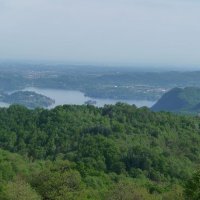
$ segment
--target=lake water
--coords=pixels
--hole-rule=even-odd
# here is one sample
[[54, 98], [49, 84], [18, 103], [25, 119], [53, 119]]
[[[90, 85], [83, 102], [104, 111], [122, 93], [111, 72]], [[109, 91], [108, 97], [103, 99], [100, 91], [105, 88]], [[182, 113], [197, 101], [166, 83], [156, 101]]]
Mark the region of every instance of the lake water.
[[0, 102], [0, 107], [9, 107], [9, 104], [8, 103]]
[[[86, 97], [83, 92], [77, 91], [64, 90], [54, 89], [45, 89], [29, 87], [22, 90], [25, 91], [33, 91], [40, 94], [44, 95], [51, 98], [55, 100], [55, 104], [50, 107], [50, 108], [54, 108], [56, 106], [66, 104], [70, 104], [81, 105], [85, 103], [85, 102], [89, 100], [93, 100], [97, 101], [96, 106], [101, 107], [105, 105], [106, 104], [114, 104], [117, 102], [123, 102], [133, 105], [131, 104], [135, 104], [137, 107], [148, 106], [146, 107], [150, 107], [156, 102], [151, 101], [137, 100], [124, 100], [102, 99]], [[7, 107], [10, 105], [5, 103], [0, 102], [0, 107]]]

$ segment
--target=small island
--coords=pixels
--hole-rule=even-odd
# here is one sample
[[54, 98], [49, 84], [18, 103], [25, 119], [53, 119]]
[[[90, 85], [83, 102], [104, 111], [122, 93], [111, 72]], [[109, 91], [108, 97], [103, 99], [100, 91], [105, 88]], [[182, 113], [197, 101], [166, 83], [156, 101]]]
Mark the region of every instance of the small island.
[[96, 105], [97, 102], [94, 100], [87, 100], [89, 101], [85, 101], [85, 105]]
[[0, 101], [11, 104], [16, 104], [23, 105], [31, 109], [38, 108], [38, 107], [42, 108], [46, 108], [54, 104], [55, 102], [54, 100], [50, 98], [32, 91], [19, 91], [9, 94], [2, 93], [0, 96]]

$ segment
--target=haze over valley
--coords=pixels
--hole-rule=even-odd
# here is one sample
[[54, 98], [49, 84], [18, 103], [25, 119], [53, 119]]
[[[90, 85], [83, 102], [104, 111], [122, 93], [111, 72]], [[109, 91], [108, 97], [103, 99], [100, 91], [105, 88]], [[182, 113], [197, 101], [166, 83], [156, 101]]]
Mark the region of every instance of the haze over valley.
[[195, 0], [51, 0], [0, 0], [0, 200], [200, 200], [200, 42], [199, 38], [200, 34], [200, 1]]
[[[16, 91], [28, 91], [35, 92], [50, 98], [55, 101], [53, 104], [47, 107], [52, 108], [58, 105], [69, 104], [83, 105], [88, 101], [96, 101], [95, 106], [103, 106], [106, 104], [114, 104], [118, 102], [124, 102], [131, 105], [134, 104], [139, 107], [145, 106], [150, 107], [154, 105], [162, 96], [163, 94], [176, 87], [184, 88], [185, 87], [198, 87], [200, 84], [200, 80], [199, 78], [200, 72], [196, 71], [153, 71], [138, 70], [127, 67], [122, 68], [116, 67], [105, 67], [83, 66], [59, 65], [51, 65], [19, 63], [1, 63], [0, 90], [1, 92], [10, 94]], [[2, 102], [1, 106], [4, 106], [8, 102]]]

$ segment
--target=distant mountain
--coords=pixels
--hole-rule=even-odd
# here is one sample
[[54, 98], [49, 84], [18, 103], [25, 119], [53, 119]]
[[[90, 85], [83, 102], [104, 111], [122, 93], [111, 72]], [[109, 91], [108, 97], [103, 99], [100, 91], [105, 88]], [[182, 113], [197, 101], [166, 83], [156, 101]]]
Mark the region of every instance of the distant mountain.
[[185, 88], [175, 88], [171, 90], [164, 94], [152, 108], [153, 111], [160, 111], [179, 112], [183, 112], [196, 113], [200, 111], [200, 88], [194, 87], [187, 87]]

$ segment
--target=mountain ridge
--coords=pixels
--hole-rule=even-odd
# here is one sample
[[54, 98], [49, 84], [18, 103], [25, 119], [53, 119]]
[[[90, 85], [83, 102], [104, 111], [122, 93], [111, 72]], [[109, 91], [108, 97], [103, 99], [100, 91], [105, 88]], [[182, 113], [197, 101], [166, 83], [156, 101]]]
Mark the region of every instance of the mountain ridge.
[[196, 113], [199, 109], [200, 111], [200, 88], [196, 87], [190, 87], [180, 88], [176, 87], [167, 92], [159, 99], [157, 103], [152, 106], [151, 109], [154, 111], [160, 111], [177, 112], [177, 113], [181, 112]]

